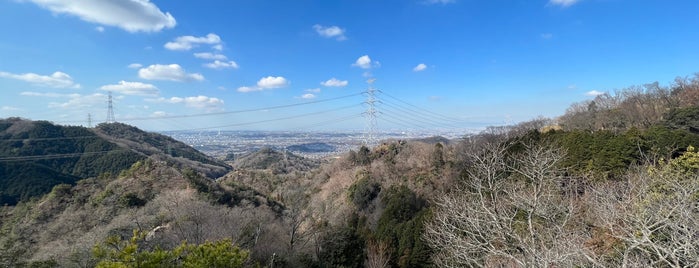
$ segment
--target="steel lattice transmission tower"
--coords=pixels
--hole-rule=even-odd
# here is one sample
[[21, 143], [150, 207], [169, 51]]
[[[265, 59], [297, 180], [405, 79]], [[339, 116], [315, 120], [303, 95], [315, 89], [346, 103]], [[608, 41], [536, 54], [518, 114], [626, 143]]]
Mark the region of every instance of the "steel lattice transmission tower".
[[364, 114], [366, 118], [366, 123], [367, 123], [365, 131], [364, 144], [370, 147], [376, 144], [377, 142], [376, 132], [377, 128], [377, 118], [378, 112], [376, 108], [377, 99], [375, 95], [376, 91], [373, 86], [376, 79], [371, 77], [367, 82], [369, 86], [366, 92], [367, 96], [365, 103], [367, 105], [367, 109]]
[[108, 111], [106, 123], [112, 123], [116, 122], [114, 115], [113, 108], [113, 102], [111, 90], [108, 94], [108, 102], [107, 100], [108, 106]]

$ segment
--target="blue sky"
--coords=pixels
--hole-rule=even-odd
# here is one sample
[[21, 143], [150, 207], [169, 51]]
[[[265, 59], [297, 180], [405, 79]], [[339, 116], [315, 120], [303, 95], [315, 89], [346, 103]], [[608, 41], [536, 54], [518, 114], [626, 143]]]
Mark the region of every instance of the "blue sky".
[[0, 117], [14, 116], [74, 125], [87, 125], [88, 113], [96, 124], [107, 119], [107, 93], [112, 91], [116, 119], [148, 130], [229, 129], [306, 130], [341, 129], [363, 129], [367, 80], [376, 77], [378, 127], [384, 129], [474, 129], [531, 119], [540, 115], [550, 117], [560, 116], [571, 103], [592, 98], [593, 94], [656, 81], [667, 86], [676, 76], [687, 76], [699, 71], [699, 0], [654, 1], [650, 0], [326, 0], [276, 1], [258, 0], [198, 1], [98, 0], [0, 0]]

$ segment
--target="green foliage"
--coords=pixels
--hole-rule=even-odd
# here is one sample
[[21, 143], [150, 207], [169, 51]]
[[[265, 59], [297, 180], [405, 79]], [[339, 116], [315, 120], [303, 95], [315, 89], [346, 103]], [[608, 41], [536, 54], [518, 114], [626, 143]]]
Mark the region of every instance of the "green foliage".
[[249, 253], [232, 244], [231, 238], [215, 242], [209, 242], [199, 245], [189, 245], [184, 243], [173, 251], [180, 253], [179, 254], [182, 258], [183, 267], [189, 267], [193, 268], [204, 267], [218, 267], [222, 268], [227, 267], [242, 267], [249, 257]]
[[638, 147], [642, 145], [641, 141], [640, 133], [632, 129], [623, 134], [617, 134], [607, 131], [590, 132], [586, 131], [557, 132], [549, 134], [553, 136], [567, 152], [567, 156], [562, 163], [562, 165], [569, 168], [575, 174], [593, 174], [595, 178], [610, 179], [618, 179], [627, 169], [631, 165], [640, 161], [641, 151]]
[[684, 154], [677, 158], [672, 160], [670, 163], [671, 166], [676, 169], [688, 173], [695, 173], [699, 172], [699, 152], [697, 152], [695, 147], [689, 146]]
[[682, 129], [673, 129], [666, 126], [658, 125], [642, 131], [634, 128], [620, 133], [615, 133], [608, 131], [560, 131], [541, 134], [543, 138], [551, 138], [562, 146], [568, 154], [562, 165], [575, 174], [590, 174], [599, 179], [618, 179], [627, 171], [630, 166], [647, 161], [656, 161], [660, 159], [668, 159], [679, 156], [682, 149], [695, 144], [699, 144], [699, 135], [695, 134], [688, 130]]
[[76, 154], [70, 157], [49, 157], [36, 159], [6, 162], [0, 163], [0, 203], [13, 205], [20, 201], [24, 201], [50, 192], [55, 185], [64, 184], [74, 185], [77, 180], [89, 177], [94, 177], [107, 172], [117, 174], [123, 169], [127, 168], [134, 162], [144, 157], [131, 151], [121, 151], [117, 145], [107, 141], [96, 135], [87, 128], [68, 126], [60, 126], [44, 121], [29, 121], [18, 119], [0, 120], [0, 125], [4, 126], [0, 134], [0, 157], [22, 157]]
[[145, 234], [134, 229], [133, 236], [127, 241], [122, 240], [119, 236], [109, 236], [102, 244], [96, 245], [93, 249], [93, 255], [99, 261], [97, 267], [101, 268], [134, 267], [144, 268], [155, 267], [175, 267], [196, 268], [205, 267], [228, 268], [242, 267], [249, 257], [249, 252], [233, 245], [231, 239], [226, 239], [214, 242], [208, 242], [198, 245], [191, 245], [184, 242], [177, 247], [171, 250], [166, 250], [158, 248], [150, 250], [144, 249], [143, 245], [145, 242]]
[[444, 146], [440, 143], [436, 143], [433, 151], [430, 157], [430, 161], [434, 171], [436, 171], [443, 168], [446, 163], [445, 160], [444, 150]]
[[321, 238], [320, 245], [321, 250], [318, 255], [319, 260], [321, 263], [320, 267], [363, 267], [364, 258], [365, 254], [364, 249], [364, 241], [356, 232], [352, 226], [346, 226], [331, 231]]
[[666, 116], [665, 123], [668, 127], [676, 129], [691, 129], [695, 131], [699, 131], [699, 113], [699, 106], [693, 106], [687, 107], [677, 108], [670, 110]]
[[68, 184], [59, 184], [55, 186], [54, 186], [50, 194], [51, 197], [58, 198], [68, 197], [71, 195], [71, 191], [72, 185]]
[[349, 191], [349, 196], [352, 202], [359, 210], [363, 210], [367, 208], [372, 201], [376, 198], [381, 190], [381, 185], [376, 182], [372, 182], [368, 176], [361, 176], [355, 183], [350, 186]]
[[356, 164], [361, 165], [367, 165], [371, 163], [371, 152], [369, 148], [365, 146], [361, 146], [356, 156]]
[[679, 150], [686, 148], [691, 145], [699, 144], [699, 135], [693, 133], [685, 129], [677, 129], [666, 126], [659, 125], [650, 128], [642, 134], [645, 144], [646, 154], [653, 157], [658, 158], [670, 159], [679, 155]]
[[375, 234], [376, 238], [389, 244], [392, 250], [391, 255], [391, 265], [395, 267], [430, 267], [430, 263], [431, 249], [421, 238], [424, 231], [424, 223], [429, 216], [429, 209], [425, 200], [417, 196], [415, 193], [405, 186], [397, 186], [389, 189], [385, 194], [382, 199], [385, 209], [379, 220]]
[[119, 197], [118, 202], [120, 206], [125, 208], [140, 207], [146, 204], [148, 202], [147, 201], [141, 198], [135, 193], [128, 192], [130, 193], [126, 193]]

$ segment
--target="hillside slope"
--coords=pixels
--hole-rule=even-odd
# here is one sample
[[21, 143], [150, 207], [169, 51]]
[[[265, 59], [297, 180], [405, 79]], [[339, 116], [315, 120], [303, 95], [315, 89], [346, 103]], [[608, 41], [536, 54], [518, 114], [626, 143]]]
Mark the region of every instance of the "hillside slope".
[[203, 173], [213, 179], [230, 171], [231, 167], [224, 163], [212, 159], [182, 143], [162, 135], [145, 132], [133, 127], [118, 123], [100, 125], [94, 129], [72, 126], [62, 126], [43, 121], [33, 121], [16, 118], [0, 119], [0, 204], [15, 204], [19, 201], [37, 197], [49, 192], [53, 186], [63, 183], [73, 184], [79, 179], [93, 177], [106, 173], [117, 174], [137, 162], [150, 157], [156, 160], [172, 163], [180, 167], [186, 166]]

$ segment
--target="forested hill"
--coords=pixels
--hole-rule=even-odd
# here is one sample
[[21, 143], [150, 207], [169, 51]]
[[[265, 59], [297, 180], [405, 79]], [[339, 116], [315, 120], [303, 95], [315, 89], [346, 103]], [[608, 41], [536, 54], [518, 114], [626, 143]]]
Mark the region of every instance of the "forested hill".
[[17, 118], [0, 119], [0, 204], [14, 204], [21, 200], [25, 200], [48, 193], [55, 185], [63, 183], [72, 184], [81, 179], [108, 173], [117, 174], [138, 161], [149, 157], [169, 162], [178, 166], [186, 166], [214, 177], [222, 175], [229, 171], [230, 167], [224, 163], [218, 162], [187, 146], [168, 137], [153, 133], [148, 133], [120, 123], [102, 124], [94, 129], [72, 126], [59, 126], [46, 121], [33, 121]]

